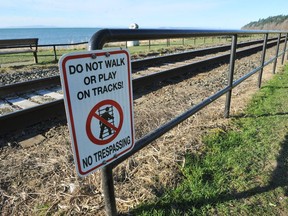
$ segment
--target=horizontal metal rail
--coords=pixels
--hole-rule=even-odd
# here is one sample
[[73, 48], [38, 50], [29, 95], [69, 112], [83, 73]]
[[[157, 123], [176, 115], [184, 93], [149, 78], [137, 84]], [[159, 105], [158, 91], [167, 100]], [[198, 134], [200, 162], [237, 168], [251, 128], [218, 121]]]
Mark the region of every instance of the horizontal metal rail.
[[70, 46], [79, 45], [88, 44], [87, 40], [86, 42], [71, 43], [67, 43], [55, 44], [48, 44], [38, 45], [38, 47], [53, 47], [56, 46], [54, 47], [61, 46]]
[[63, 98], [49, 103], [41, 104], [37, 106], [21, 110], [1, 116], [0, 118], [0, 122], [1, 128], [0, 134], [4, 134], [11, 131], [16, 130], [14, 131], [27, 127], [27, 124], [32, 125], [38, 123], [42, 121], [47, 120], [47, 116], [51, 118], [52, 117], [54, 117], [59, 116], [57, 117], [65, 116], [65, 110]]
[[88, 42], [80, 42], [76, 43], [68, 43], [56, 44], [52, 44], [38, 45], [38, 47], [53, 47], [54, 56], [54, 60], [56, 61], [58, 60], [57, 57], [56, 47], [61, 46], [72, 46], [79, 45], [88, 44]]
[[[159, 56], [151, 58], [147, 58], [139, 60], [133, 60], [131, 64], [132, 64], [132, 73], [137, 72], [133, 69], [142, 68], [156, 64], [158, 65], [161, 63], [174, 62], [177, 60], [185, 60], [214, 53], [226, 51], [230, 49], [229, 44], [224, 46], [220, 46], [185, 52], [183, 53], [171, 54], [163, 56]], [[6, 85], [0, 87], [0, 97], [20, 92], [31, 91], [46, 88], [50, 86], [57, 85], [61, 84], [59, 75], [50, 77], [44, 78], [23, 82]], [[174, 69], [161, 72], [163, 78], [168, 78], [172, 76], [180, 75], [182, 70], [184, 72], [195, 72], [197, 68], [201, 67], [201, 65], [207, 65], [208, 61], [212, 62], [210, 63], [227, 61], [230, 54], [226, 54], [199, 61], [190, 65]], [[148, 76], [154, 76], [153, 74], [151, 75], [146, 75], [146, 77], [142, 77], [138, 78], [133, 81], [134, 86], [151, 84], [151, 77], [150, 78], [149, 82], [147, 82]], [[237, 47], [244, 47], [253, 45], [263, 43], [263, 40], [255, 40], [257, 41], [252, 41], [238, 44]], [[258, 46], [249, 51], [250, 54], [256, 52], [260, 50], [261, 46]], [[245, 52], [252, 48], [249, 48], [238, 53], [239, 57], [243, 55], [249, 55]], [[275, 46], [276, 42], [270, 43], [269, 47]], [[273, 38], [268, 40], [273, 42], [277, 38]]]
[[[228, 63], [229, 61], [230, 54], [225, 54], [218, 56], [214, 57], [193, 63], [182, 66], [168, 70], [163, 71], [151, 74], [146, 76], [133, 79], [133, 88], [143, 87], [143, 86], [151, 84], [152, 81], [155, 82], [165, 79], [171, 78], [177, 76], [181, 76], [182, 74], [189, 73], [194, 73], [194, 74], [199, 71], [199, 68], [208, 66], [217, 63]], [[237, 51], [237, 59], [250, 55], [262, 50], [262, 45], [251, 48], [244, 49], [240, 51]], [[278, 43], [276, 42], [270, 42], [267, 46], [267, 48], [273, 47]], [[283, 38], [282, 43], [284, 40]]]
[[[228, 92], [253, 75], [260, 70], [261, 70], [261, 66], [254, 69], [250, 72], [238, 79], [238, 80], [234, 81], [231, 87], [226, 87], [213, 95], [204, 100], [200, 103], [196, 105], [189, 110], [170, 121], [164, 124], [160, 127], [144, 136], [135, 143], [135, 147], [128, 153], [119, 158], [110, 164], [114, 167], [121, 163], [140, 150], [146, 146], [151, 142], [158, 138], [179, 124], [186, 119], [214, 101]], [[210, 62], [208, 63], [215, 62], [228, 61], [230, 54], [219, 56], [212, 58], [206, 60]], [[275, 61], [275, 59], [279, 56], [285, 54], [282, 51], [277, 57], [273, 57], [265, 63], [263, 67], [264, 67], [271, 63]], [[248, 48], [237, 53], [237, 60], [241, 54], [246, 56]], [[256, 47], [252, 53], [259, 50], [262, 47]], [[135, 81], [135, 84], [141, 86], [134, 78], [133, 83], [133, 87]], [[141, 83], [147, 83], [148, 79], [144, 81], [141, 81]], [[275, 46], [275, 43], [270, 43], [270, 46]], [[158, 80], [156, 79], [160, 77], [153, 77], [153, 80]], [[201, 65], [205, 65], [205, 63], [201, 62], [200, 61]], [[198, 64], [193, 63], [194, 67]], [[166, 71], [161, 72], [162, 73], [168, 72]], [[149, 80], [151, 80], [151, 76], [150, 78]], [[173, 70], [174, 73], [174, 69]]]
[[[231, 93], [232, 89], [251, 76], [263, 68], [267, 64], [264, 61], [261, 66], [251, 71], [247, 74], [236, 81], [233, 82], [234, 66], [236, 57], [237, 39], [239, 35], [261, 34], [266, 35], [274, 33], [278, 33], [278, 38], [276, 52], [276, 57], [269, 61], [274, 63], [274, 69], [277, 62], [281, 34], [286, 33], [285, 44], [285, 49], [283, 55], [286, 52], [287, 32], [275, 31], [253, 31], [231, 30], [176, 30], [138, 29], [104, 29], [95, 33], [90, 40], [89, 45], [89, 50], [102, 49], [103, 45], [108, 42], [142, 40], [153, 39], [179, 38], [205, 36], [230, 36], [232, 37], [230, 61], [229, 76], [228, 78], [229, 82], [226, 87], [206, 99], [175, 118], [164, 124], [155, 130], [152, 131], [136, 141], [135, 146], [130, 152], [118, 158], [113, 162], [102, 169], [102, 184], [107, 215], [117, 215], [116, 203], [115, 199], [112, 169], [119, 164], [170, 130], [220, 97], [226, 94], [225, 116], [229, 116], [230, 103], [231, 99]], [[265, 55], [267, 38], [266, 38], [263, 46], [262, 59], [265, 59]], [[159, 73], [157, 75], [153, 75], [159, 77], [163, 74]]]
[[54, 76], [46, 78], [37, 79], [25, 82], [21, 82], [13, 84], [5, 85], [0, 87], [0, 97], [6, 96], [10, 94], [14, 94], [19, 92], [30, 91], [41, 89], [51, 86], [59, 85], [61, 84], [60, 80], [60, 76], [56, 75], [58, 76]]
[[[266, 34], [279, 34], [287, 32], [275, 31], [264, 31], [256, 30], [252, 31], [240, 30], [184, 30], [140, 29], [133, 30], [129, 29], [103, 29], [96, 32], [91, 38], [89, 44], [89, 50], [102, 49], [105, 43], [132, 40], [162, 39], [171, 38], [195, 37], [204, 36], [230, 36], [237, 35]], [[191, 109], [155, 130], [149, 133], [142, 138], [137, 141], [133, 150], [131, 154], [136, 153], [138, 148], [141, 149], [152, 141], [159, 137], [193, 114], [206, 106], [226, 93], [236, 86], [261, 69], [263, 67], [253, 70], [250, 75], [246, 76], [234, 82], [232, 87], [227, 87], [219, 91]], [[117, 165], [130, 156], [124, 156], [120, 158], [113, 162], [111, 166], [113, 167]], [[231, 55], [229, 54], [223, 55], [214, 59], [209, 59], [209, 61], [220, 61], [225, 59]], [[152, 75], [154, 80], [160, 79], [163, 73], [161, 72]], [[140, 85], [140, 81], [134, 79], [133, 85]], [[238, 51], [237, 56], [248, 51], [243, 50], [239, 52]], [[258, 46], [258, 47], [253, 48], [258, 51], [262, 49], [262, 46]], [[147, 84], [146, 79], [142, 77], [138, 80], [146, 80], [142, 82]], [[275, 46], [275, 41], [274, 43], [270, 43], [267, 47]], [[171, 72], [171, 76], [175, 76], [175, 71]], [[269, 61], [272, 62], [274, 61], [276, 57]], [[181, 69], [180, 69], [180, 71], [186, 71]]]
[[244, 35], [272, 33], [276, 34], [277, 33], [284, 33], [279, 31], [270, 31], [256, 30], [252, 31], [246, 30], [202, 30], [180, 29], [132, 29], [134, 30], [128, 29], [101, 29], [94, 34], [91, 38], [89, 42], [89, 50], [102, 49], [105, 43], [111, 42], [115, 42], [137, 40], [163, 39], [172, 38], [187, 38], [192, 37], [215, 36], [229, 36], [237, 34], [238, 35]]
[[[179, 60], [183, 60], [190, 59], [190, 58], [202, 56], [219, 52], [222, 52], [230, 50], [231, 46], [232, 45], [222, 45], [224, 46], [219, 46], [207, 48], [196, 50], [183, 52], [175, 54], [171, 54], [163, 56], [152, 57], [139, 60], [136, 60], [132, 61], [132, 68], [135, 69], [143, 67], [146, 67], [154, 64], [158, 64], [162, 62], [173, 62]], [[237, 48], [243, 48], [243, 47], [255, 45], [263, 43], [263, 40], [254, 40], [256, 41], [244, 42], [237, 44]], [[270, 38], [267, 42], [274, 41], [278, 38]]]
[[[34, 114], [38, 108], [37, 112], [41, 118], [38, 118], [38, 123], [39, 121], [55, 117], [55, 115], [61, 113], [64, 115], [63, 106], [58, 104], [62, 103], [63, 105], [63, 101], [61, 98], [57, 103], [55, 102], [43, 104], [26, 110], [21, 110], [0, 117], [0, 124], [6, 126], [0, 132], [2, 134], [37, 123], [37, 121]], [[150, 85], [155, 82], [163, 80], [177, 76], [181, 76], [182, 74], [189, 73], [192, 75], [198, 73], [200, 68], [206, 67], [213, 64], [218, 63], [228, 63], [230, 54], [226, 54], [218, 56], [193, 63], [179, 67], [155, 73], [138, 78], [132, 80], [134, 90], [138, 88]], [[2, 86], [0, 88], [0, 98], [11, 94], [28, 91], [33, 91], [61, 84], [59, 76], [52, 76], [54, 77], [45, 78], [24, 82]], [[261, 50], [261, 46], [256, 46], [252, 48], [247, 48], [237, 52], [237, 59], [257, 52]], [[273, 41], [268, 44], [267, 48], [274, 46], [277, 42]], [[153, 64], [156, 64], [158, 56], [153, 60]], [[49, 107], [51, 110], [51, 112], [47, 112], [45, 107]], [[173, 58], [170, 55], [169, 58]], [[186, 58], [184, 55], [182, 58]], [[215, 68], [218, 65], [214, 65]], [[30, 118], [30, 121], [26, 120]], [[133, 61], [132, 66], [133, 68]]]

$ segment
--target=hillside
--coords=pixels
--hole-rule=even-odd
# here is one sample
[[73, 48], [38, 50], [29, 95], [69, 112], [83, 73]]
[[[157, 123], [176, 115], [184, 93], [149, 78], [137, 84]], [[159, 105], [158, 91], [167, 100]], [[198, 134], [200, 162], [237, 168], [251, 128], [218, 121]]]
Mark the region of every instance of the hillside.
[[242, 27], [242, 29], [248, 29], [267, 30], [288, 30], [288, 15], [280, 15], [278, 16], [271, 16], [267, 18], [263, 19], [259, 19], [258, 21], [253, 21]]

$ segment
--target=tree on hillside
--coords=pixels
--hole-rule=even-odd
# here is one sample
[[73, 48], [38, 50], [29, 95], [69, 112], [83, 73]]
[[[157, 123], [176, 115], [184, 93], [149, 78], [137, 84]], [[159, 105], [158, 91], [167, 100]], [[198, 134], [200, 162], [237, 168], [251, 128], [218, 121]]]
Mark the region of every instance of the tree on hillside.
[[242, 29], [248, 29], [267, 30], [288, 30], [288, 15], [279, 15], [277, 16], [271, 16], [267, 18], [263, 19], [259, 19], [258, 21], [253, 21], [242, 27]]

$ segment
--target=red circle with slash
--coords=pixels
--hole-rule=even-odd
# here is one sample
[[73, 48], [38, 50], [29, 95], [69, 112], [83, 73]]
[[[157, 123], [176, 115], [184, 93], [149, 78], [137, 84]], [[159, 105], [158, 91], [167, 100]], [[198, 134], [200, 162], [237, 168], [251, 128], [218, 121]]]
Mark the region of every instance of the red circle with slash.
[[[86, 132], [89, 139], [95, 144], [100, 145], [104, 145], [109, 143], [115, 139], [121, 130], [123, 123], [123, 111], [121, 107], [116, 101], [112, 100], [103, 100], [94, 106], [90, 112], [87, 119], [86, 124]], [[97, 119], [115, 131], [112, 136], [111, 136], [106, 139], [102, 139], [104, 140], [99, 139], [94, 135], [92, 131], [94, 129], [90, 126], [92, 125], [92, 121], [95, 117]], [[97, 112], [100, 108], [107, 105], [110, 106], [108, 105], [115, 107], [117, 111], [119, 114], [119, 122], [118, 126], [116, 126], [112, 124], [100, 116]]]

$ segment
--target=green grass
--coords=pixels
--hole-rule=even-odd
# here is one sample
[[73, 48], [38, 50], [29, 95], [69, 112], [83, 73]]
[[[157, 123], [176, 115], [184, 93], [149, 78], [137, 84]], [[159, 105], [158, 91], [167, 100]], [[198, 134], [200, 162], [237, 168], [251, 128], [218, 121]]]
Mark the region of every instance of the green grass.
[[139, 215], [261, 215], [288, 215], [288, 102], [287, 98], [288, 88], [288, 67], [286, 66], [285, 73], [279, 73], [256, 94], [244, 113], [238, 116], [234, 116], [230, 131], [225, 131], [221, 129], [213, 129], [203, 139], [205, 146], [204, 151], [197, 155], [186, 154], [186, 163], [182, 171], [184, 178], [183, 182], [176, 189], [167, 189], [165, 194], [153, 201], [148, 202], [138, 207], [132, 211], [132, 214]]
[[[13, 54], [1, 55], [0, 61], [0, 65], [11, 64], [26, 64], [24, 63], [34, 64], [34, 58], [33, 53], [21, 53], [19, 54]], [[38, 63], [43, 65], [49, 63], [53, 63], [57, 64], [58, 61], [55, 61], [55, 59], [53, 49], [49, 49], [49, 48], [44, 49], [40, 48], [37, 53], [38, 59]], [[64, 54], [66, 53], [78, 51], [85, 51], [86, 49], [80, 46], [75, 48], [59, 48], [56, 50], [57, 58], [58, 59]]]

